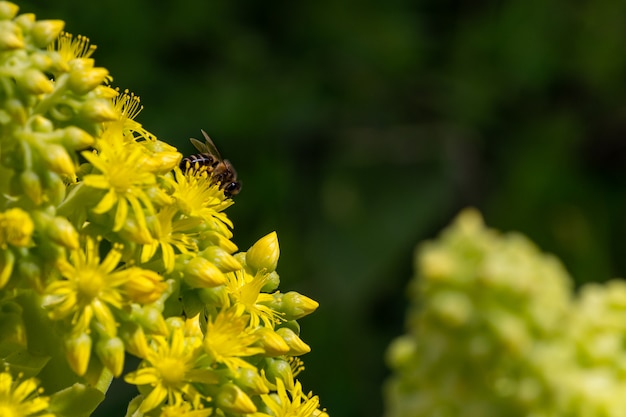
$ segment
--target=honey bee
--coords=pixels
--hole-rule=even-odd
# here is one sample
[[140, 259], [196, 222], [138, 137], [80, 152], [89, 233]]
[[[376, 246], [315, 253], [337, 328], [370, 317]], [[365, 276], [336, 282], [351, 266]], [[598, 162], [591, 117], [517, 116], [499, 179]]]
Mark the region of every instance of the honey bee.
[[223, 159], [213, 142], [204, 130], [201, 131], [205, 139], [204, 143], [194, 138], [190, 138], [191, 142], [200, 153], [183, 158], [180, 164], [180, 168], [184, 171], [193, 167], [205, 167], [207, 171], [212, 174], [212, 182], [220, 184], [219, 188], [223, 190], [226, 197], [231, 197], [239, 193], [241, 188], [241, 184], [237, 179], [237, 175], [235, 169], [229, 161]]

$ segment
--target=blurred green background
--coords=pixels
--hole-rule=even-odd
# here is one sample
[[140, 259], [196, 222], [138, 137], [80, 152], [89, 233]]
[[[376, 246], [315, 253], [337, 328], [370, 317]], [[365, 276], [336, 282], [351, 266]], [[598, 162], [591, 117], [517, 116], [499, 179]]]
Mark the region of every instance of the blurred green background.
[[[314, 348], [304, 359], [308, 369], [300, 376], [306, 389], [316, 392], [331, 415], [346, 417], [382, 415], [381, 384], [387, 373], [382, 356], [387, 343], [401, 332], [405, 305], [404, 287], [412, 273], [412, 251], [419, 242], [435, 235], [463, 206], [478, 206], [491, 226], [522, 231], [544, 249], [559, 256], [579, 283], [625, 275], [626, 197], [626, 1], [519, 0], [499, 1], [414, 0], [222, 1], [75, 0], [19, 1], [22, 11], [65, 20], [67, 32], [87, 35], [99, 48], [94, 56], [98, 65], [107, 67], [114, 77], [114, 84], [140, 95], [145, 108], [138, 120], [149, 130], [187, 154], [194, 152], [187, 140], [205, 129], [237, 169], [244, 188], [228, 214], [235, 224], [235, 241], [242, 250], [273, 229], [278, 232], [282, 252], [279, 267], [282, 291], [296, 290], [320, 301], [319, 311], [302, 321], [302, 337]], [[115, 384], [113, 396], [101, 408], [97, 416], [120, 416], [133, 392]]]

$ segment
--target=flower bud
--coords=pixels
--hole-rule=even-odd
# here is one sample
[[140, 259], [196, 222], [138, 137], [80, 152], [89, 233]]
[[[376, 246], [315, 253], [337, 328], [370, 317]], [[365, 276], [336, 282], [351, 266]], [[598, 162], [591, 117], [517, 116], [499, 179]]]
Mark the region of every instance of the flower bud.
[[176, 149], [176, 148], [164, 142], [157, 140], [148, 140], [141, 143], [149, 153], [151, 155], [146, 164], [147, 169], [152, 172], [164, 174], [171, 171], [180, 164], [182, 156]]
[[283, 381], [287, 389], [293, 389], [294, 385], [293, 378], [293, 373], [292, 369], [290, 365], [286, 360], [282, 359], [266, 358], [265, 361], [265, 374], [269, 382], [276, 385], [276, 379], [279, 379]]
[[75, 126], [71, 126], [64, 129], [64, 134], [62, 139], [63, 143], [67, 148], [75, 150], [82, 150], [88, 148], [94, 144], [95, 140], [92, 136], [83, 130]]
[[123, 370], [125, 351], [124, 342], [118, 337], [111, 338], [103, 338], [96, 343], [96, 353], [102, 362], [113, 374], [116, 377], [120, 376]]
[[[44, 170], [42, 173], [42, 182], [45, 188], [45, 196], [50, 204], [57, 206], [61, 203], [65, 197], [67, 188], [60, 175], [50, 170]], [[75, 177], [67, 179], [74, 181]]]
[[12, 21], [24, 31], [22, 32], [29, 33], [36, 21], [36, 17], [34, 13], [24, 13], [17, 16]]
[[258, 240], [246, 253], [246, 264], [255, 270], [265, 269], [268, 273], [276, 270], [278, 259], [280, 254], [278, 240], [276, 232], [271, 232], [271, 233]]
[[79, 237], [78, 233], [70, 222], [66, 218], [60, 217], [54, 217], [47, 222], [47, 233], [52, 241], [69, 249], [77, 249], [79, 245]]
[[268, 327], [259, 327], [255, 332], [255, 334], [260, 336], [259, 341], [263, 348], [266, 356], [274, 357], [283, 355], [289, 352], [290, 348], [282, 337], [278, 334], [272, 329]]
[[290, 349], [287, 355], [294, 356], [299, 356], [307, 353], [311, 351], [311, 348], [298, 337], [294, 331], [286, 327], [276, 329], [276, 333], [280, 335], [286, 342]]
[[215, 265], [203, 257], [198, 256], [189, 260], [184, 269], [184, 280], [193, 288], [200, 288], [215, 287], [227, 283], [227, 278]]
[[126, 293], [132, 301], [142, 304], [149, 304], [157, 300], [168, 287], [161, 276], [154, 271], [137, 267], [132, 267], [125, 271], [128, 275], [128, 278], [124, 285], [124, 289]]
[[19, 6], [11, 2], [7, 1], [0, 1], [0, 20], [10, 20], [14, 18], [17, 14], [19, 10]]
[[134, 306], [132, 316], [139, 325], [151, 333], [162, 335], [167, 335], [168, 331], [166, 323], [160, 311], [156, 308], [152, 306], [144, 306], [142, 307]]
[[108, 100], [102, 99], [91, 99], [84, 104], [80, 110], [80, 115], [88, 120], [92, 122], [104, 122], [117, 120], [119, 116], [115, 110], [112, 103]]
[[54, 83], [39, 70], [34, 68], [30, 68], [22, 72], [20, 76], [15, 79], [19, 87], [28, 93], [36, 95], [51, 93], [54, 89]]
[[72, 68], [69, 79], [68, 85], [71, 90], [78, 94], [86, 94], [104, 82], [107, 78], [109, 74], [108, 69], [101, 67], [94, 68], [84, 68], [76, 69]]
[[203, 250], [200, 255], [212, 263], [217, 267], [224, 273], [237, 271], [243, 268], [241, 264], [237, 261], [238, 260], [220, 247], [216, 245], [212, 245]]
[[261, 289], [261, 292], [267, 293], [271, 293], [273, 292], [279, 287], [280, 283], [280, 278], [279, 274], [275, 271], [270, 272], [272, 273], [267, 274], [267, 278], [265, 283]]
[[131, 354], [140, 358], [145, 358], [149, 350], [148, 343], [143, 328], [135, 323], [124, 323], [119, 331], [119, 335], [124, 342], [127, 351]]
[[41, 149], [42, 157], [46, 163], [49, 169], [57, 173], [68, 176], [72, 178], [75, 177], [75, 165], [67, 151], [63, 146], [55, 144], [48, 144]]
[[[17, 25], [12, 22], [8, 21], [0, 21], [0, 51], [6, 51], [24, 48], [24, 43], [21, 29]], [[2, 12], [0, 10], [0, 15]]]
[[44, 48], [57, 39], [60, 33], [64, 29], [65, 22], [61, 20], [42, 20], [35, 22], [31, 29], [31, 34], [33, 41], [37, 47]]
[[227, 412], [231, 413], [244, 414], [253, 413], [258, 410], [248, 395], [245, 393], [237, 386], [233, 384], [227, 384], [222, 386], [215, 398], [215, 404], [221, 409]]
[[220, 286], [212, 288], [201, 288], [196, 291], [201, 301], [205, 304], [220, 306], [227, 305], [229, 299], [228, 296], [228, 292], [225, 286]]
[[214, 231], [210, 231], [208, 232], [202, 233], [201, 239], [210, 242], [215, 245], [219, 246], [223, 249], [228, 253], [233, 254], [238, 250], [237, 246], [231, 241], [225, 237], [221, 234]]
[[78, 334], [69, 336], [65, 341], [66, 357], [70, 366], [75, 373], [80, 376], [85, 375], [90, 360], [92, 341], [91, 337], [85, 333]]
[[318, 308], [319, 304], [314, 300], [308, 297], [293, 291], [290, 291], [283, 295], [282, 298], [281, 312], [285, 314], [285, 320], [297, 320], [314, 312]]
[[52, 132], [54, 128], [54, 124], [48, 119], [43, 116], [39, 115], [33, 115], [30, 120], [31, 126], [34, 132], [48, 133]]
[[270, 391], [263, 378], [259, 374], [257, 369], [244, 368], [240, 368], [237, 372], [234, 381], [236, 384], [247, 392], [254, 395], [266, 394]]

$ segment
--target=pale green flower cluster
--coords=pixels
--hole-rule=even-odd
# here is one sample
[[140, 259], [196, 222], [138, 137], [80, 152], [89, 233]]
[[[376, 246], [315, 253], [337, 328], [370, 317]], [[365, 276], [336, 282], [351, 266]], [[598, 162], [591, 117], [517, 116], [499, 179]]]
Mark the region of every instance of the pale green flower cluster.
[[[296, 376], [304, 367], [299, 357], [311, 350], [300, 337], [299, 319], [315, 311], [317, 302], [296, 292], [280, 293], [277, 269], [279, 254], [278, 238], [274, 231], [258, 241], [246, 252], [239, 252], [232, 240], [232, 223], [223, 211], [233, 203], [207, 166], [180, 167], [181, 153], [155, 137], [134, 120], [141, 109], [138, 97], [109, 87], [113, 78], [90, 57], [95, 49], [86, 38], [63, 33], [64, 21], [38, 20], [31, 14], [19, 14], [17, 5], [0, 0], [0, 357], [5, 371], [0, 373], [0, 416], [66, 417], [88, 416], [102, 400], [114, 376], [137, 386], [140, 394], [129, 406], [127, 416], [217, 416], [296, 417], [325, 416], [317, 396], [304, 393]], [[138, 368], [125, 373], [124, 361], [129, 353], [142, 359]]]
[[406, 333], [391, 344], [387, 357], [393, 373], [385, 388], [387, 417], [455, 416], [612, 417], [623, 416], [626, 405], [626, 283], [615, 280], [606, 285], [585, 285], [577, 296], [573, 296], [571, 279], [557, 259], [542, 253], [526, 238], [517, 234], [502, 235], [485, 227], [479, 214], [473, 210], [465, 210], [437, 240], [423, 244], [416, 254], [416, 275], [410, 285], [410, 306], [406, 322]]

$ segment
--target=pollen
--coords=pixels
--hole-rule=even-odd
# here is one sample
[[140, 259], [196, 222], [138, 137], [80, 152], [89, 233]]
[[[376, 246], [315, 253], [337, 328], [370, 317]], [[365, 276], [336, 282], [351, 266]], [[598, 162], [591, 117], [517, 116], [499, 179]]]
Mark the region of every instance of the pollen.
[[173, 386], [178, 386], [184, 379], [187, 371], [186, 366], [182, 361], [177, 358], [168, 357], [170, 358], [163, 358], [159, 363], [155, 364], [155, 367], [159, 372], [162, 378], [164, 385], [172, 387]]

